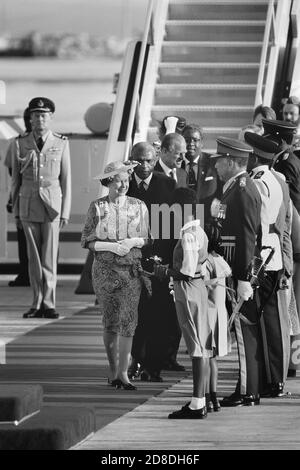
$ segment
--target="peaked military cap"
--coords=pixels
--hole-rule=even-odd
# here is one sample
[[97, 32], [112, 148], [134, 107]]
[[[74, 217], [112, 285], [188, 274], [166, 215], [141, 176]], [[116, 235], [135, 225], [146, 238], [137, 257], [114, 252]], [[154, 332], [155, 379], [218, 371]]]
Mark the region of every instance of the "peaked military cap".
[[28, 107], [30, 112], [37, 111], [47, 112], [51, 112], [54, 113], [55, 109], [55, 105], [53, 101], [45, 97], [37, 97], [32, 99], [29, 103]]
[[270, 135], [282, 137], [295, 135], [297, 132], [297, 125], [293, 123], [285, 121], [276, 120], [262, 119], [262, 123], [264, 128], [264, 136]]
[[275, 156], [280, 150], [280, 146], [274, 142], [252, 132], [245, 132], [244, 136], [246, 143], [250, 145], [253, 149], [255, 155], [257, 155], [262, 158], [268, 160], [273, 160]]
[[232, 158], [248, 158], [250, 153], [254, 153], [253, 152], [252, 148], [243, 142], [238, 140], [225, 137], [219, 137], [216, 139], [217, 143], [217, 153], [211, 155], [211, 158], [231, 157]]

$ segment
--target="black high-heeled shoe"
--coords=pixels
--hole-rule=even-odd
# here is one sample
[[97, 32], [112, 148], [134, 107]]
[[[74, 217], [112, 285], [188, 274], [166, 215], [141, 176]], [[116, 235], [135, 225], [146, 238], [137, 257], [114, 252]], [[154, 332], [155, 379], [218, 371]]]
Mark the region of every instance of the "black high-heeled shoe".
[[221, 406], [219, 401], [215, 393], [211, 393], [211, 402], [213, 406], [213, 410], [214, 412], [218, 412], [221, 411]]
[[116, 379], [111, 382], [111, 385], [117, 389], [119, 389], [123, 388], [125, 390], [137, 390], [137, 386], [136, 388], [133, 384], [129, 383], [131, 382], [127, 383], [122, 382], [122, 380], [118, 379]]

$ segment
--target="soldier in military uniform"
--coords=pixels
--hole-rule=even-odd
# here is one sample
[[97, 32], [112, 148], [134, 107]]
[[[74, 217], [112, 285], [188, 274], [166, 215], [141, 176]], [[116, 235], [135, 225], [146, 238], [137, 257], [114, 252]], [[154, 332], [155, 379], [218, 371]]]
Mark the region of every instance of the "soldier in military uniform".
[[265, 269], [265, 275], [261, 277], [258, 291], [260, 303], [259, 308], [264, 354], [264, 381], [261, 395], [274, 397], [283, 395], [284, 382], [286, 378], [288, 369], [290, 349], [290, 330], [287, 297], [286, 293], [283, 289], [287, 288], [287, 279], [291, 277], [293, 264], [292, 255], [292, 247], [290, 235], [291, 227], [291, 220], [286, 216], [289, 207], [286, 203], [281, 181], [270, 168], [279, 150], [279, 145], [260, 136], [246, 131], [244, 140], [252, 146], [254, 153], [250, 156], [248, 167], [250, 174], [261, 196], [262, 201], [261, 216], [261, 255], [264, 260], [268, 256], [269, 250], [263, 247], [275, 248], [274, 254]]
[[259, 404], [259, 394], [261, 382], [262, 347], [258, 322], [258, 314], [256, 302], [253, 298], [253, 290], [249, 280], [249, 272], [257, 247], [257, 237], [260, 227], [261, 199], [258, 191], [247, 173], [247, 165], [249, 154], [253, 151], [246, 143], [220, 136], [217, 140], [217, 154], [211, 156], [216, 161], [215, 165], [219, 178], [224, 182], [223, 191], [219, 207], [218, 219], [221, 224], [221, 235], [223, 239], [231, 239], [235, 249], [226, 257], [232, 269], [234, 283], [237, 293], [237, 297], [245, 301], [241, 310], [246, 322], [239, 314], [235, 318], [234, 323], [239, 355], [239, 379], [234, 393], [230, 397], [225, 397], [221, 403], [222, 406], [248, 406]]
[[55, 318], [59, 316], [55, 309], [59, 231], [68, 221], [70, 213], [71, 197], [71, 177], [69, 144], [67, 138], [51, 132], [49, 128], [55, 108], [54, 104], [50, 99], [39, 97], [31, 99], [29, 105], [32, 132], [15, 140], [10, 149], [12, 153], [12, 201], [15, 217], [21, 221], [26, 237], [29, 261], [29, 272], [30, 282], [33, 292], [33, 301], [30, 310], [23, 315], [24, 318], [40, 317]]
[[277, 158], [274, 164], [274, 169], [284, 175], [288, 184], [291, 198], [299, 214], [300, 214], [300, 159], [294, 154], [293, 149], [294, 151], [293, 145], [297, 132], [297, 125], [293, 123], [284, 121], [272, 120], [263, 119], [264, 133], [264, 137], [269, 140], [276, 142], [280, 146], [279, 150], [280, 154]]

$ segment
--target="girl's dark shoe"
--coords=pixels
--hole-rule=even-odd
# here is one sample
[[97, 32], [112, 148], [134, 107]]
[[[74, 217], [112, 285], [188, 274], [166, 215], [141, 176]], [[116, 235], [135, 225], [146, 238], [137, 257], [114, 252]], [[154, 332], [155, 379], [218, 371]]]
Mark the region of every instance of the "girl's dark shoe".
[[203, 408], [196, 410], [191, 410], [189, 407], [189, 403], [186, 404], [186, 405], [181, 408], [181, 409], [170, 414], [168, 416], [169, 419], [203, 419], [207, 417], [207, 410], [205, 406]]

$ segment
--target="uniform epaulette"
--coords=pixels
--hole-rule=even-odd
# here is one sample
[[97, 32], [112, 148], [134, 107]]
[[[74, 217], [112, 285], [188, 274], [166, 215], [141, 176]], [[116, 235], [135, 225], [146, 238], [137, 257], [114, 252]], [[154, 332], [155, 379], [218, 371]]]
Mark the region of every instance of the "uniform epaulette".
[[53, 135], [57, 137], [62, 139], [63, 140], [68, 140], [68, 137], [64, 135], [57, 133], [53, 133]]
[[29, 132], [24, 132], [26, 133], [19, 134], [17, 138], [18, 139], [23, 138], [28, 136]]

